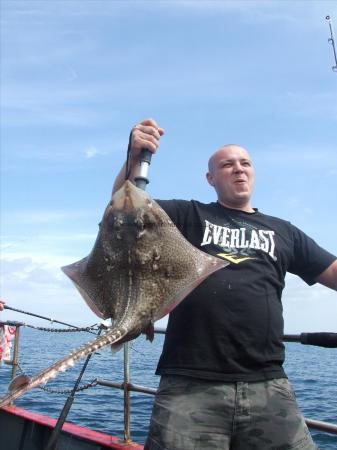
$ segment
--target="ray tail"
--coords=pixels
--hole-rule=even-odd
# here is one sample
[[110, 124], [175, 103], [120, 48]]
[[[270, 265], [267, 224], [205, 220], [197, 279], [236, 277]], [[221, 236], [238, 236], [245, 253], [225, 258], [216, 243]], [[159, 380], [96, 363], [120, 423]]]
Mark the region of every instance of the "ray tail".
[[59, 372], [62, 372], [73, 366], [76, 361], [92, 353], [105, 346], [120, 341], [126, 334], [126, 330], [122, 327], [114, 327], [103, 335], [88, 343], [74, 350], [69, 354], [67, 356], [56, 362], [38, 374], [27, 380], [27, 383], [18, 383], [18, 387], [15, 387], [15, 383], [12, 384], [14, 387], [7, 395], [0, 399], [0, 407], [6, 406], [25, 393], [38, 386], [57, 376]]

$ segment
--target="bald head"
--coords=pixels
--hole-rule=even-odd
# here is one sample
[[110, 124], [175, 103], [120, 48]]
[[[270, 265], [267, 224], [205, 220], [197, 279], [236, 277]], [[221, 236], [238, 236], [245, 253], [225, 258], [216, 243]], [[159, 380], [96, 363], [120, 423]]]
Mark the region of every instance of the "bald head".
[[248, 151], [244, 148], [236, 144], [226, 144], [214, 152], [209, 159], [208, 164], [208, 168], [209, 172], [213, 171], [219, 158], [221, 158], [234, 151], [238, 151], [246, 155], [246, 156], [250, 161], [250, 157]]
[[234, 144], [230, 144], [224, 146], [219, 149], [210, 157], [208, 165], [209, 170], [207, 174], [207, 179], [210, 185], [214, 188], [217, 193], [219, 202], [225, 206], [231, 208], [243, 210], [249, 212], [253, 211], [250, 201], [254, 183], [254, 171], [248, 151], [242, 147]]

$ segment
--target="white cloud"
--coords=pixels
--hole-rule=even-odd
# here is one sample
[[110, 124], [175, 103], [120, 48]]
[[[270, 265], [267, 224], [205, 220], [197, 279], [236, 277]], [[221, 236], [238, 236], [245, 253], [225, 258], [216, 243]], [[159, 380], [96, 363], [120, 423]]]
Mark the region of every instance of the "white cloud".
[[42, 284], [47, 285], [52, 283], [55, 281], [60, 279], [59, 271], [55, 271], [55, 267], [49, 263], [39, 261], [35, 261], [33, 258], [27, 257], [21, 257], [23, 258], [11, 259], [4, 259], [1, 261], [2, 265], [2, 281], [4, 284], [22, 282], [26, 283], [27, 288], [31, 284]]
[[[87, 161], [99, 155], [100, 159], [107, 158], [113, 158], [119, 155], [123, 154], [123, 158], [126, 152], [129, 127], [124, 132], [124, 136], [110, 136], [100, 138], [97, 146], [86, 146], [80, 139], [76, 145], [65, 143], [58, 145], [54, 145], [49, 141], [40, 145], [23, 145], [19, 143], [3, 152], [3, 158], [1, 170], [11, 171], [22, 170], [26, 171], [27, 165], [31, 162], [41, 163], [34, 166], [34, 171], [58, 170], [62, 169], [62, 173], [67, 171], [67, 169], [78, 171], [87, 167]], [[15, 126], [19, 125], [16, 122]]]
[[283, 300], [285, 324], [285, 333], [313, 332], [324, 331], [337, 332], [337, 296], [336, 292], [319, 284], [313, 286], [309, 286], [296, 276], [288, 274], [286, 278], [286, 287], [283, 294]]
[[17, 241], [15, 240], [12, 242], [10, 242], [0, 243], [0, 249], [2, 252], [13, 248], [13, 247], [17, 246], [19, 242], [23, 242], [25, 240], [19, 239]]
[[21, 261], [31, 261], [35, 266], [44, 267], [51, 267], [58, 271], [61, 266], [71, 263], [84, 257], [90, 253], [96, 239], [97, 233], [90, 233], [65, 232], [61, 233], [49, 233], [32, 235], [16, 240], [14, 236], [4, 236], [2, 245], [1, 258], [0, 263], [7, 267], [11, 267]]
[[[26, 257], [9, 260], [5, 259], [1, 260], [2, 272], [1, 276], [2, 286], [1, 296], [9, 306], [75, 324], [90, 324], [100, 321], [89, 309], [72, 284], [63, 273], [60, 269], [58, 265], [33, 258]], [[32, 318], [7, 311], [3, 318], [5, 319], [18, 320], [30, 323], [42, 322]]]
[[[100, 322], [99, 318], [95, 316], [82, 298], [73, 284], [60, 269], [61, 260], [51, 257], [47, 258], [37, 255], [33, 257], [16, 255], [9, 258], [1, 258], [1, 292], [0, 297], [5, 300], [8, 306], [59, 320], [79, 326], [85, 326]], [[42, 324], [46, 326], [44, 321], [7, 310], [2, 314], [1, 319], [6, 320], [16, 320], [32, 324]], [[162, 327], [166, 325], [167, 319], [163, 319], [155, 325]], [[62, 262], [65, 265], [75, 261], [65, 257]]]
[[93, 158], [99, 155], [106, 155], [107, 153], [107, 152], [100, 150], [94, 147], [90, 147], [85, 150], [85, 156], [88, 160], [89, 159]]

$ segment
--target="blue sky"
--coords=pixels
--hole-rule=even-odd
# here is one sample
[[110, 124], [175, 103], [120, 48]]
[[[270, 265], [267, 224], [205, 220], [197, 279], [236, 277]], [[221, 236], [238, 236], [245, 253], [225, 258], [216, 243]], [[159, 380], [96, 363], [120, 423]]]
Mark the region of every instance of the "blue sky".
[[[156, 198], [195, 198], [207, 203], [216, 197], [205, 181], [206, 161], [211, 153], [225, 143], [237, 143], [249, 149], [255, 164], [257, 179], [253, 204], [262, 211], [292, 221], [332, 253], [337, 254], [336, 218], [337, 188], [337, 74], [330, 70], [334, 63], [326, 15], [330, 14], [337, 25], [337, 3], [325, 1], [63, 1], [1, 1], [1, 248], [2, 296], [9, 305], [79, 324], [95, 323], [96, 319], [59, 267], [89, 254], [97, 232], [97, 226], [110, 195], [112, 183], [125, 158], [130, 128], [143, 118], [152, 117], [167, 131], [151, 166], [149, 192]], [[296, 277], [289, 275], [284, 295], [285, 330], [289, 332], [317, 330], [337, 332], [337, 294], [321, 286], [308, 287]], [[5, 312], [3, 318], [27, 319], [23, 316]]]

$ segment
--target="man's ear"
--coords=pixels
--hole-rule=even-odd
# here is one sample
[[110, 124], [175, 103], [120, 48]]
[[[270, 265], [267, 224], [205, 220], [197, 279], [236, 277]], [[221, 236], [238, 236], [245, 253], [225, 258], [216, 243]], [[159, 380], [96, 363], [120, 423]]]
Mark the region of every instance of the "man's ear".
[[214, 183], [212, 174], [209, 172], [207, 172], [206, 175], [207, 180], [210, 185], [213, 186], [214, 186]]

